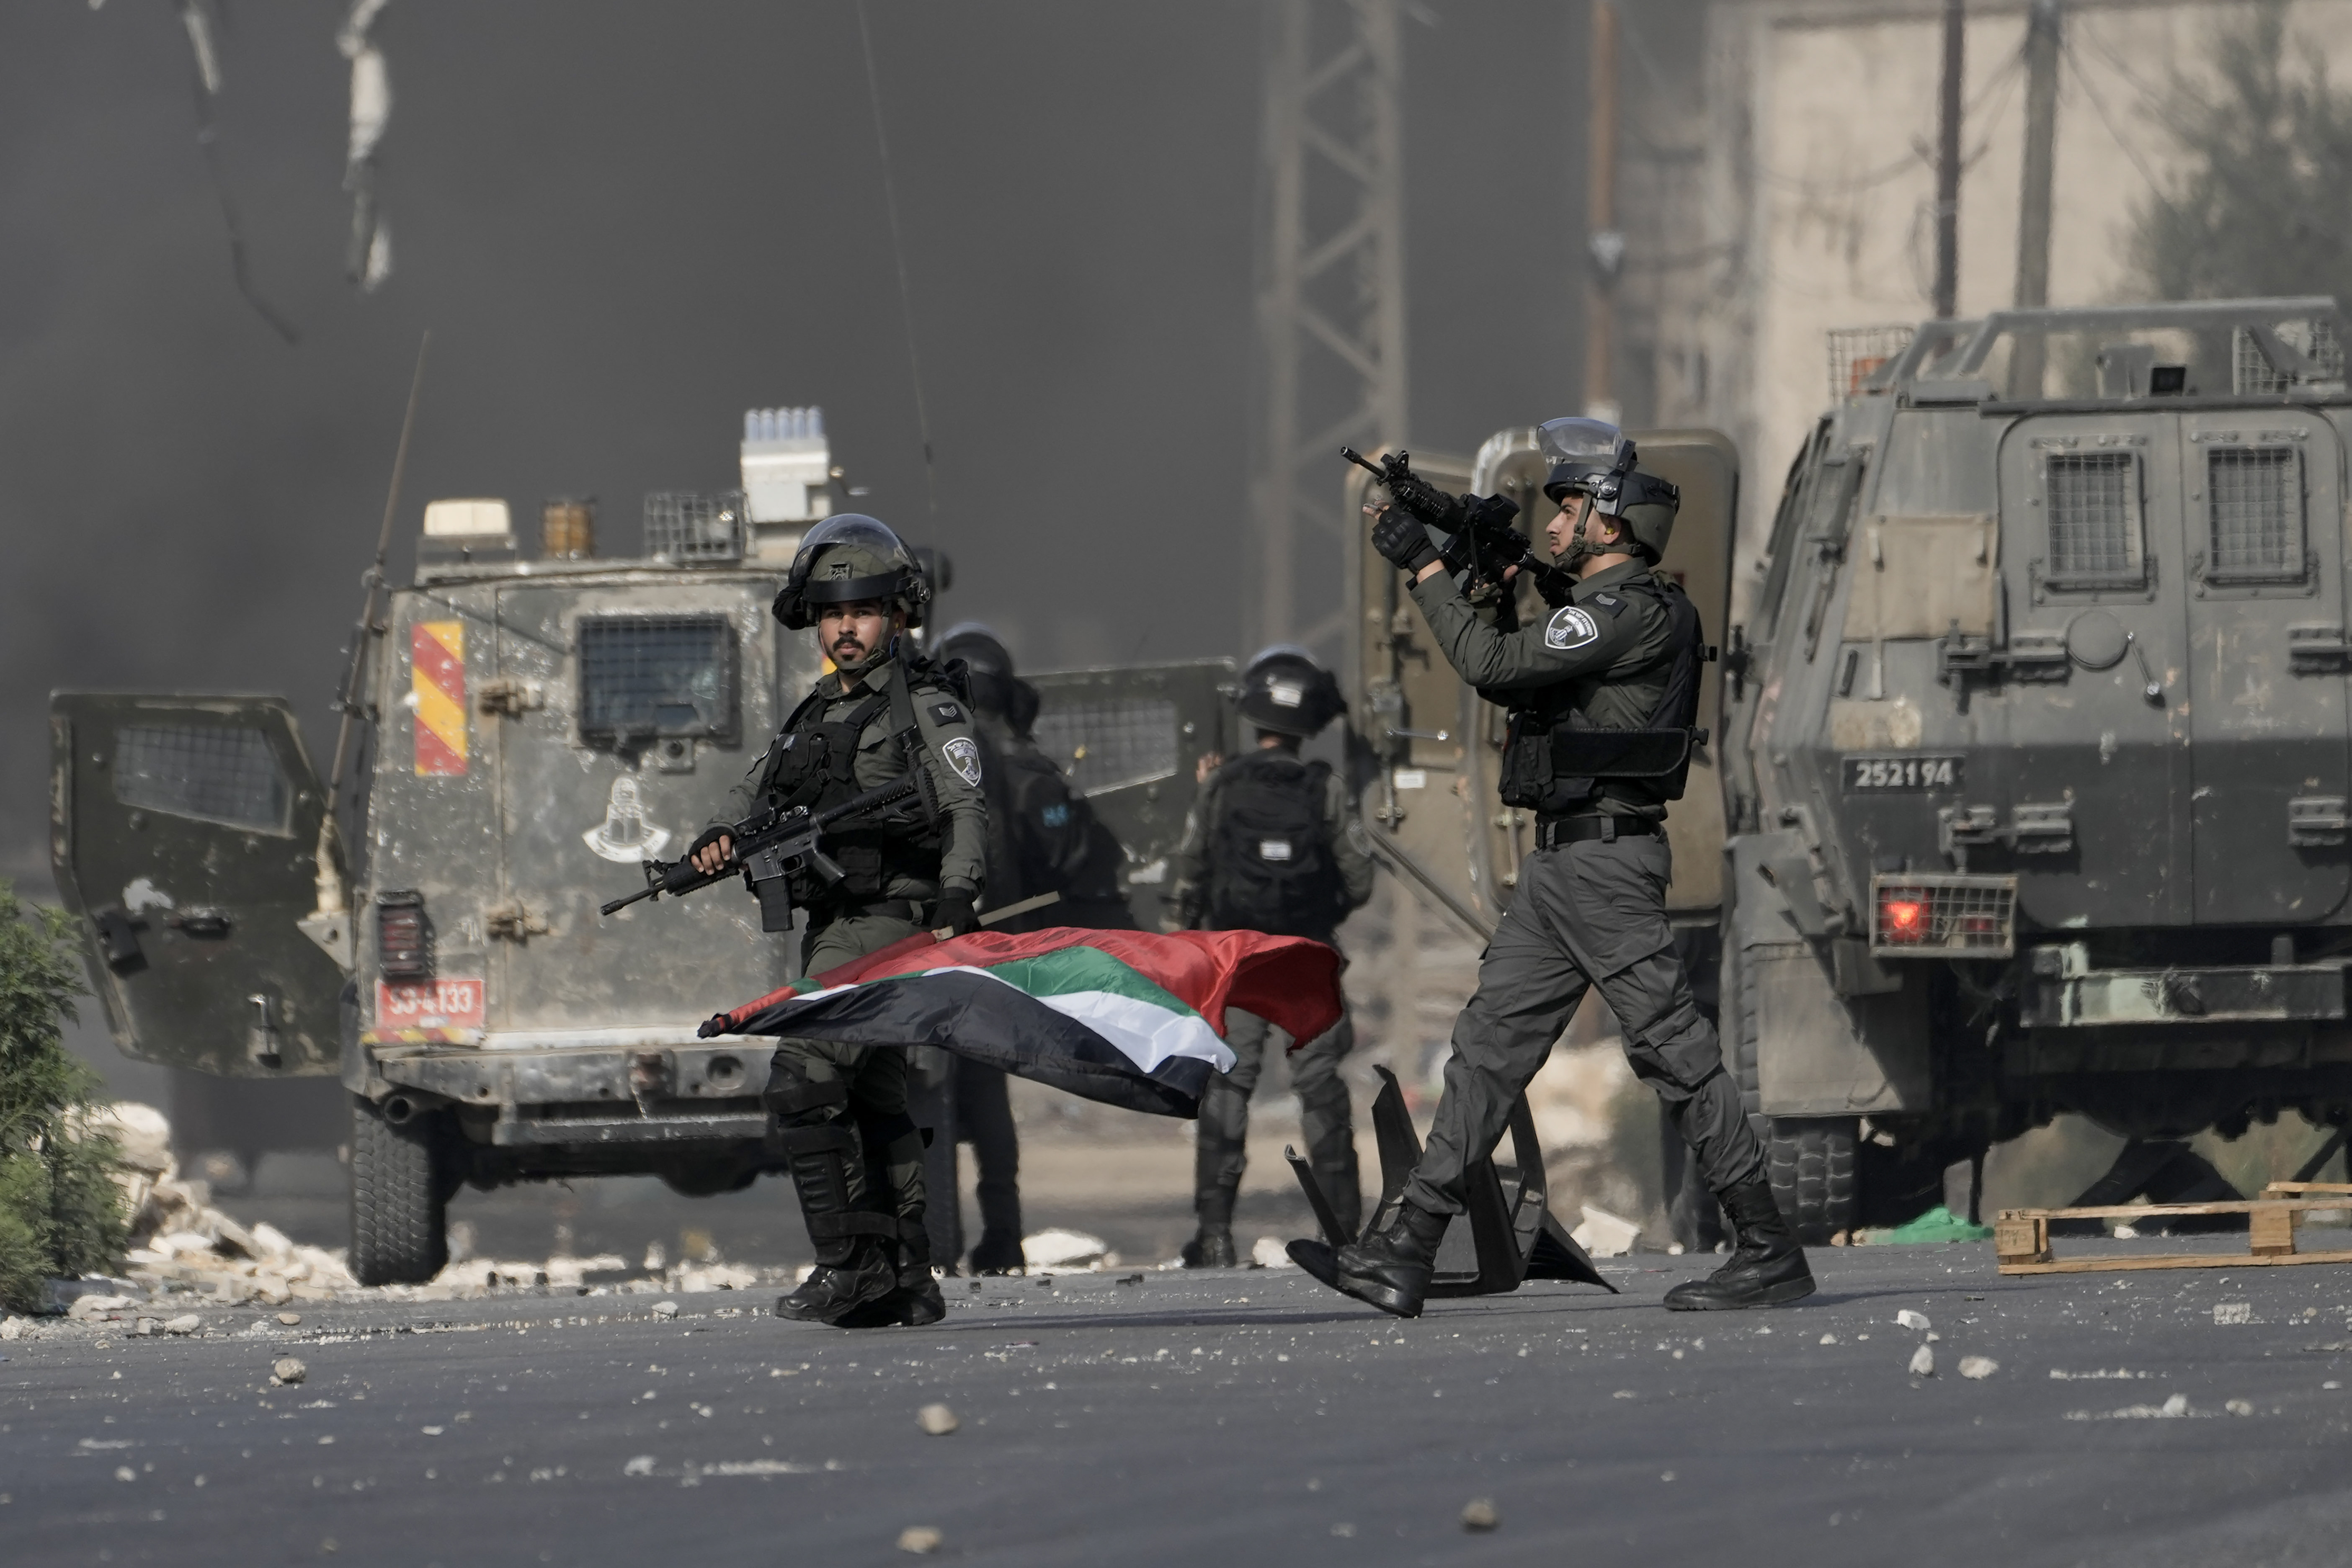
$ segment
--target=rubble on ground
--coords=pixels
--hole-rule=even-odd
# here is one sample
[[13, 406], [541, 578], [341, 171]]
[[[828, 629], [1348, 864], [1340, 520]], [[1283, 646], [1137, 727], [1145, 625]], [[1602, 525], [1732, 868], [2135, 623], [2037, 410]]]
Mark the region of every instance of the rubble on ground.
[[1032, 1270], [1043, 1269], [1080, 1270], [1116, 1267], [1118, 1260], [1102, 1239], [1066, 1228], [1051, 1228], [1027, 1235], [1022, 1243], [1025, 1266]]
[[1581, 1221], [1570, 1233], [1577, 1243], [1591, 1257], [1618, 1257], [1631, 1254], [1639, 1241], [1640, 1228], [1634, 1222], [1589, 1205], [1581, 1206]]
[[[131, 1281], [151, 1291], [175, 1288], [205, 1292], [224, 1305], [252, 1301], [276, 1306], [296, 1300], [325, 1301], [356, 1284], [340, 1255], [320, 1248], [296, 1243], [265, 1222], [247, 1228], [211, 1205], [209, 1183], [182, 1177], [170, 1147], [170, 1124], [159, 1111], [138, 1103], [123, 1102], [109, 1106], [100, 1121], [122, 1149], [122, 1168], [118, 1175], [131, 1222], [131, 1246], [125, 1256]], [[84, 1296], [73, 1303], [68, 1315], [85, 1317]], [[117, 1313], [133, 1304], [127, 1301], [109, 1310]]]

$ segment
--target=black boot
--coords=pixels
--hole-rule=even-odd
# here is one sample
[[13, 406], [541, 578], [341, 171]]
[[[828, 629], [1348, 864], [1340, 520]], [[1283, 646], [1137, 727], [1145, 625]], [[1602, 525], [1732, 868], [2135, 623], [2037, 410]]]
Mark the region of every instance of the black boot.
[[1423, 1210], [1408, 1201], [1401, 1201], [1386, 1225], [1367, 1232], [1358, 1242], [1339, 1250], [1334, 1259], [1334, 1276], [1328, 1282], [1341, 1291], [1400, 1317], [1418, 1317], [1433, 1273], [1434, 1259], [1450, 1217]]
[[1708, 1278], [1678, 1284], [1666, 1293], [1664, 1305], [1674, 1311], [1732, 1310], [1789, 1303], [1813, 1293], [1815, 1284], [1801, 1249], [1774, 1200], [1768, 1182], [1760, 1177], [1719, 1196], [1733, 1225], [1738, 1245], [1724, 1265]]
[[1020, 1235], [992, 1228], [985, 1229], [971, 1255], [971, 1267], [975, 1274], [1004, 1275], [1021, 1273], [1026, 1269]]
[[878, 1300], [855, 1309], [836, 1321], [836, 1327], [854, 1328], [889, 1326], [924, 1326], [940, 1322], [946, 1314], [942, 1292], [930, 1267], [928, 1230], [919, 1220], [903, 1229], [898, 1247], [894, 1289]]
[[1237, 1267], [1237, 1256], [1230, 1229], [1241, 1172], [1237, 1168], [1231, 1171], [1231, 1186], [1226, 1186], [1223, 1173], [1202, 1177], [1196, 1191], [1196, 1212], [1198, 1218], [1196, 1235], [1181, 1249], [1180, 1260], [1186, 1269], [1226, 1269]]
[[1237, 1256], [1229, 1226], [1213, 1226], [1203, 1219], [1193, 1239], [1184, 1243], [1180, 1252], [1181, 1263], [1187, 1269], [1230, 1269], [1237, 1266]]
[[888, 1241], [896, 1240], [899, 1228], [891, 1218], [864, 1210], [852, 1170], [860, 1150], [857, 1136], [845, 1124], [835, 1123], [817, 1126], [784, 1129], [781, 1136], [816, 1259], [816, 1269], [795, 1290], [777, 1301], [776, 1315], [792, 1320], [833, 1323], [894, 1291], [898, 1281]]

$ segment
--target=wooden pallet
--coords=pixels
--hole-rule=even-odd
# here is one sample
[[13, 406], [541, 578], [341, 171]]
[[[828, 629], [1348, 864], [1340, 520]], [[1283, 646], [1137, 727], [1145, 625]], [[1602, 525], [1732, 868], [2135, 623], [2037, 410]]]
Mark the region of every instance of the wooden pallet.
[[[2000, 1212], [1994, 1231], [1999, 1272], [2012, 1275], [2309, 1264], [2352, 1263], [2352, 1250], [2298, 1252], [2296, 1233], [2305, 1212], [2352, 1207], [2344, 1198], [2286, 1197], [2280, 1189], [2352, 1196], [2352, 1184], [2273, 1183], [2260, 1199], [2198, 1204], [2008, 1209]], [[2201, 1253], [2056, 1259], [2051, 1250], [2049, 1227], [2052, 1220], [2117, 1218], [2135, 1222], [2165, 1218], [2245, 1213], [2249, 1218], [2250, 1251], [2243, 1253]]]

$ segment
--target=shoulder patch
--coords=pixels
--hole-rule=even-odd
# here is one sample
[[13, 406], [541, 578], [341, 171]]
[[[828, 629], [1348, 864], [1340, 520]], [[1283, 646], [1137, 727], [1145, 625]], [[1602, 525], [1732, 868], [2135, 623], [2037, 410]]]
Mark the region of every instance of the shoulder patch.
[[1606, 611], [1613, 615], [1622, 612], [1624, 602], [1621, 598], [1605, 591], [1592, 595], [1583, 602]]
[[929, 710], [930, 716], [935, 722], [945, 725], [963, 722], [965, 716], [960, 705], [952, 701], [943, 701], [932, 705]]
[[1544, 640], [1547, 646], [1556, 650], [1570, 650], [1596, 642], [1599, 636], [1599, 628], [1591, 614], [1580, 607], [1571, 605], [1559, 609], [1547, 624]]
[[960, 736], [948, 739], [941, 747], [942, 758], [952, 770], [969, 786], [978, 788], [982, 784], [982, 771], [978, 745], [971, 737]]

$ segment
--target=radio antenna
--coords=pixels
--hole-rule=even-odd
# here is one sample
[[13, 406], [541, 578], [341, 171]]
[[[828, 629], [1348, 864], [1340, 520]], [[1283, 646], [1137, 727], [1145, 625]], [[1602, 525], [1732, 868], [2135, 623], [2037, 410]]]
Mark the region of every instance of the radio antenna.
[[924, 463], [929, 518], [937, 522], [937, 496], [935, 468], [919, 358], [909, 283], [875, 55], [865, 0], [859, 0], [856, 10], [880, 163], [916, 413]]

